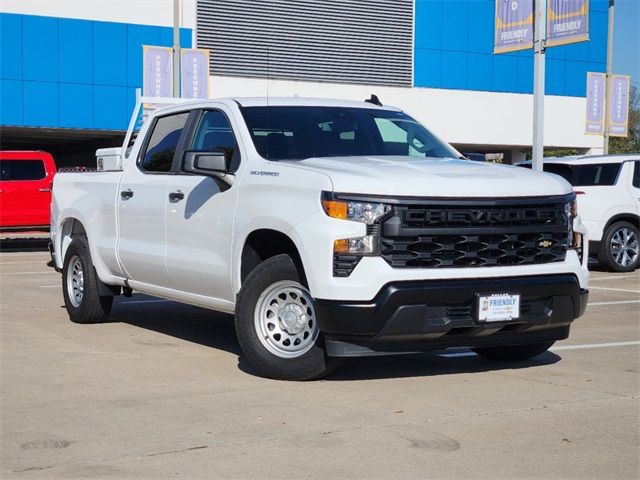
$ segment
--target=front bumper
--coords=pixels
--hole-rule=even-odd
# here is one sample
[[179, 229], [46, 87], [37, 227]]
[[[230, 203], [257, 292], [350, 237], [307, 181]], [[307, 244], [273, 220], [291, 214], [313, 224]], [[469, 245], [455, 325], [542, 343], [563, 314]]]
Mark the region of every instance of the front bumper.
[[[318, 300], [316, 312], [320, 329], [325, 335], [329, 354], [339, 356], [363, 355], [378, 352], [425, 351], [454, 347], [470, 347], [535, 343], [567, 338], [571, 322], [584, 313], [589, 291], [581, 289], [577, 277], [571, 274], [558, 275], [401, 282], [386, 284], [371, 302]], [[513, 321], [484, 323], [477, 320], [477, 294], [516, 293], [521, 295], [521, 316]]]

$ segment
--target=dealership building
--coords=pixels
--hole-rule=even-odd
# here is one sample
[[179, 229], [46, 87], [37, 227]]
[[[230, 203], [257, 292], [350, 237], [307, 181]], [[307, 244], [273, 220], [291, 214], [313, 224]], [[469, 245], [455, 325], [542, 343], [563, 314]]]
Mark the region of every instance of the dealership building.
[[[464, 152], [503, 153], [506, 162], [521, 160], [531, 147], [533, 107], [533, 50], [493, 55], [494, 11], [494, 0], [180, 0], [180, 46], [210, 49], [210, 96], [296, 96], [363, 100], [375, 93], [383, 103], [398, 106]], [[0, 140], [2, 149], [44, 149], [54, 154], [62, 166], [92, 164], [95, 148], [120, 145], [134, 106], [136, 91], [142, 84], [142, 45], [172, 46], [173, 0], [94, 0], [88, 1], [4, 0], [0, 7]], [[547, 49], [544, 147], [573, 149], [581, 153], [601, 153], [603, 136], [584, 135], [586, 72], [605, 72], [608, 0], [590, 0], [590, 41]]]

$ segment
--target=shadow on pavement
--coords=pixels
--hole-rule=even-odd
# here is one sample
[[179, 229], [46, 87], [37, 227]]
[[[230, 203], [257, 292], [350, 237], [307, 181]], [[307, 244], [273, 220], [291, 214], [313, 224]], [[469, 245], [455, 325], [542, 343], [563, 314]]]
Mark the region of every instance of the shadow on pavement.
[[[236, 338], [233, 316], [219, 313], [205, 309], [171, 302], [157, 302], [154, 298], [136, 294], [133, 298], [117, 297], [111, 316], [111, 321], [124, 323], [238, 355], [238, 368], [249, 375], [260, 375], [247, 361], [242, 354]], [[547, 352], [529, 361], [523, 362], [500, 362], [490, 361], [476, 355], [447, 358], [432, 352], [419, 354], [358, 358], [347, 359], [344, 366], [338, 371], [323, 380], [328, 381], [356, 381], [408, 377], [433, 376], [527, 368], [557, 363], [561, 358], [554, 353]], [[147, 303], [127, 303], [129, 302], [149, 302]]]

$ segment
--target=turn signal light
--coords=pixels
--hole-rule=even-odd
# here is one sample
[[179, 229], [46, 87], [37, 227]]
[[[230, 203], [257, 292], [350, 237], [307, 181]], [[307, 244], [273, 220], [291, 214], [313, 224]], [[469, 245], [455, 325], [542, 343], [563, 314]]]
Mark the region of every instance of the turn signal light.
[[349, 240], [347, 239], [339, 239], [334, 241], [334, 253], [339, 254], [345, 254], [349, 253]]
[[323, 207], [327, 215], [333, 218], [341, 219], [346, 220], [348, 217], [348, 207], [347, 202], [332, 200], [322, 200]]

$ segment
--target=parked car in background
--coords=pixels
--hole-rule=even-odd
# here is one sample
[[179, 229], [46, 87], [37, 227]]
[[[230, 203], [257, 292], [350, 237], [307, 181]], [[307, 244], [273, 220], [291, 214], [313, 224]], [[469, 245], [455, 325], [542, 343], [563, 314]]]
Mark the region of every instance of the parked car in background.
[[[573, 185], [578, 201], [578, 206], [582, 220], [588, 231], [590, 253], [596, 256], [602, 265], [614, 271], [631, 271], [637, 269], [640, 263], [640, 153], [629, 155], [620, 155], [544, 158], [544, 170], [561, 176]], [[520, 166], [531, 167], [531, 162], [525, 162]]]
[[49, 153], [41, 151], [0, 151], [0, 229], [16, 229], [42, 227], [48, 227], [50, 219], [51, 190], [54, 176], [56, 172], [56, 166], [53, 158]]

